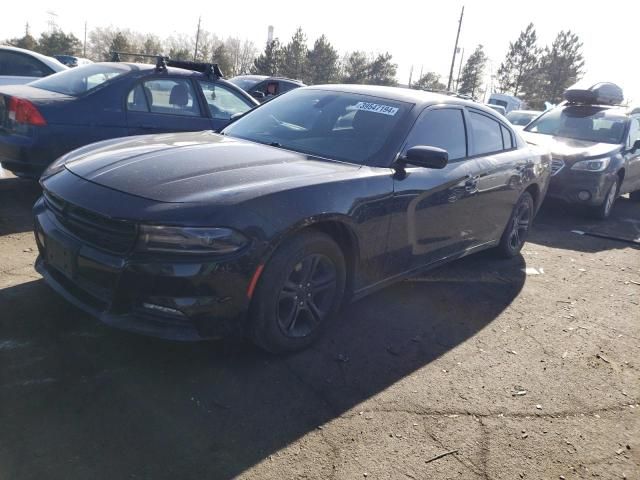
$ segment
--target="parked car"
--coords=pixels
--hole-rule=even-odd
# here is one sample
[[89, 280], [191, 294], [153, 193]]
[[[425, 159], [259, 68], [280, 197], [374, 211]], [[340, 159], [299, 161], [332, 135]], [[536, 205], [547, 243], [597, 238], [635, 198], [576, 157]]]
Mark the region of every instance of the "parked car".
[[257, 105], [257, 101], [241, 89], [214, 74], [194, 70], [201, 64], [180, 63], [181, 68], [143, 64], [107, 62], [77, 67], [25, 85], [0, 87], [0, 165], [19, 176], [37, 178], [48, 164], [60, 156], [78, 147], [104, 139], [134, 135], [183, 131], [220, 130], [230, 122], [232, 116], [244, 113]]
[[71, 68], [74, 67], [91, 64], [94, 63], [90, 60], [85, 58], [68, 55], [54, 55], [54, 58], [63, 64]]
[[263, 102], [288, 91], [305, 86], [301, 81], [280, 77], [271, 77], [259, 75], [242, 75], [231, 78], [229, 81], [246, 91], [255, 98], [261, 102]]
[[550, 156], [526, 144], [510, 125], [488, 108], [462, 99], [408, 89], [354, 85], [300, 88], [260, 106], [218, 133], [210, 132], [166, 134], [109, 140], [78, 149], [54, 162], [41, 177], [43, 195], [34, 206], [35, 230], [40, 255], [35, 266], [52, 288], [70, 301], [110, 325], [141, 333], [180, 340], [199, 340], [240, 331], [269, 352], [300, 350], [312, 343], [344, 301], [356, 299], [417, 272], [490, 247], [506, 257], [518, 256], [546, 190], [550, 174]]
[[520, 110], [526, 108], [526, 103], [522, 100], [514, 96], [506, 94], [492, 93], [487, 104], [500, 106], [504, 108], [507, 114], [513, 110]]
[[640, 127], [638, 118], [630, 115], [627, 110], [619, 105], [623, 100], [622, 91], [611, 84], [597, 84], [588, 89], [570, 88], [565, 94], [567, 102], [544, 113], [525, 128], [523, 133], [529, 143], [549, 148], [553, 157], [553, 171], [548, 196], [563, 200], [569, 203], [587, 206], [598, 219], [608, 218], [616, 199], [621, 194], [630, 193], [632, 199], [640, 201]]
[[515, 129], [520, 131], [533, 120], [544, 112], [532, 110], [513, 110], [506, 114], [506, 117], [514, 127]]
[[67, 70], [67, 67], [55, 59], [29, 50], [7, 46], [0, 46], [0, 85], [24, 84], [49, 75]]

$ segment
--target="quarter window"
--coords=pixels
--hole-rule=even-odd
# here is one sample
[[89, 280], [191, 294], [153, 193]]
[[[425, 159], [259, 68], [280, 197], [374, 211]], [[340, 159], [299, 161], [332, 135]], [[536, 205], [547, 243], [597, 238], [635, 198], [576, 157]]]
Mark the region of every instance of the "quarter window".
[[152, 113], [157, 113], [186, 116], [200, 116], [200, 110], [196, 95], [192, 84], [189, 80], [183, 79], [155, 79], [144, 82], [143, 87], [146, 94], [145, 97], [149, 103], [149, 108]]
[[244, 99], [237, 93], [220, 84], [211, 82], [199, 81], [202, 90], [210, 111], [213, 118], [224, 119], [229, 119], [234, 115], [243, 113], [251, 109], [252, 105]]
[[500, 123], [485, 115], [473, 112], [470, 112], [471, 127], [473, 132], [474, 148], [474, 154], [479, 155], [502, 151], [503, 149], [503, 135]]
[[503, 144], [503, 148], [506, 150], [513, 148], [513, 142], [511, 134], [507, 128], [503, 125], [500, 125], [500, 126], [502, 132]]
[[421, 117], [411, 131], [408, 138], [406, 149], [421, 145], [442, 148], [448, 152], [450, 161], [466, 157], [467, 151], [466, 135], [462, 110], [456, 109], [437, 109], [428, 111]]

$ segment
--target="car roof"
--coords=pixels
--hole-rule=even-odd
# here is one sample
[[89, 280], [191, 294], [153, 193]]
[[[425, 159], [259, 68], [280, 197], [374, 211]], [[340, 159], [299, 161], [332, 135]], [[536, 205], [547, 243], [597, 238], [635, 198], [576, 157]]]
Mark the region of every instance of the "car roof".
[[69, 68], [54, 58], [29, 50], [16, 47], [5, 45], [0, 45], [0, 50], [14, 51], [15, 52], [25, 54], [33, 57], [39, 60], [52, 69], [57, 72], [63, 71]]
[[285, 81], [293, 83], [302, 86], [306, 86], [303, 82], [299, 80], [286, 77], [276, 76], [271, 76], [269, 77], [265, 77], [266, 80], [272, 80]]
[[489, 107], [482, 104], [455, 96], [421, 90], [398, 87], [366, 85], [344, 84], [328, 84], [326, 85], [318, 85], [303, 87], [303, 89], [314, 89], [362, 94], [379, 97], [401, 102], [412, 103], [422, 107], [439, 104], [451, 104], [469, 107], [477, 109], [495, 116], [496, 112]]
[[513, 110], [509, 112], [509, 114], [514, 113], [533, 114], [537, 115], [541, 113], [543, 113], [543, 111], [531, 110]]
[[[98, 62], [93, 64], [94, 65], [118, 66], [127, 68], [128, 67], [131, 72], [148, 72], [157, 70], [155, 64], [128, 62]], [[168, 66], [166, 69], [168, 74], [175, 75], [193, 76], [202, 77], [207, 77], [207, 75], [198, 71]], [[219, 80], [229, 82], [229, 80], [221, 77]]]

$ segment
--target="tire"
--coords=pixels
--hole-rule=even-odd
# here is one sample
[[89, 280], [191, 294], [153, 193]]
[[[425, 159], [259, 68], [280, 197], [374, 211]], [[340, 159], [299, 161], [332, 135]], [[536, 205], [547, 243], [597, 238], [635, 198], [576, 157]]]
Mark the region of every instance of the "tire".
[[605, 220], [610, 216], [613, 206], [618, 195], [620, 185], [620, 181], [619, 177], [616, 177], [616, 181], [612, 184], [606, 194], [605, 199], [602, 204], [591, 208], [591, 213], [594, 218], [601, 220]]
[[640, 190], [637, 191], [633, 192], [632, 191], [629, 195], [630, 200], [636, 202], [640, 202]]
[[321, 232], [309, 231], [292, 237], [284, 242], [275, 252], [266, 265], [260, 278], [251, 304], [248, 334], [253, 343], [267, 352], [279, 354], [305, 349], [317, 340], [331, 319], [338, 311], [343, 299], [346, 281], [346, 269], [343, 253], [336, 243], [327, 235]]
[[520, 252], [526, 240], [534, 218], [535, 208], [533, 198], [529, 192], [524, 192], [520, 197], [513, 210], [506, 227], [501, 237], [499, 245], [496, 248], [496, 252], [500, 257], [509, 259], [517, 256]]

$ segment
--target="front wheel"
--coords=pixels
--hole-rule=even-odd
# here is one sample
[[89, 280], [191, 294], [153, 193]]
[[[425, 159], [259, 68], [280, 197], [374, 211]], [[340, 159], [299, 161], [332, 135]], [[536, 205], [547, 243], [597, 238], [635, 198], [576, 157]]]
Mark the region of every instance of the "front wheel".
[[608, 191], [602, 204], [594, 207], [592, 207], [592, 215], [596, 218], [600, 220], [604, 220], [609, 218], [619, 191], [620, 181], [617, 177], [616, 180], [611, 186]]
[[525, 242], [533, 220], [534, 214], [534, 202], [530, 192], [524, 192], [520, 197], [513, 210], [510, 218], [496, 250], [501, 257], [506, 258], [513, 258], [519, 254]]
[[286, 240], [275, 252], [263, 271], [252, 301], [249, 325], [249, 334], [253, 342], [264, 350], [274, 353], [283, 353], [304, 349], [317, 340], [327, 323], [339, 308], [344, 294], [346, 279], [346, 270], [344, 257], [340, 248], [328, 235], [320, 232], [305, 232]]

